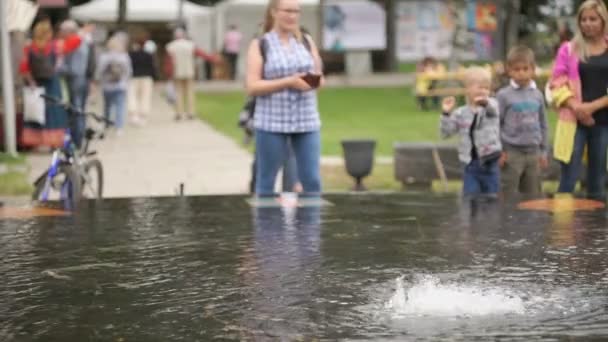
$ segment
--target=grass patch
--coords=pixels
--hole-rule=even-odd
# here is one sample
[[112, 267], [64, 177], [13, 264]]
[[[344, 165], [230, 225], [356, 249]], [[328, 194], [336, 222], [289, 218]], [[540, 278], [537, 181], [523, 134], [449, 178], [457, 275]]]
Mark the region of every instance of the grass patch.
[[25, 158], [23, 155], [13, 156], [9, 154], [5, 153], [0, 153], [0, 164], [13, 165], [24, 165], [25, 163]]
[[[348, 175], [344, 166], [340, 165], [321, 165], [321, 173], [323, 188], [324, 192], [340, 192], [350, 190], [354, 184], [354, 179]], [[363, 179], [363, 184], [371, 190], [397, 191], [402, 189], [401, 184], [394, 179], [393, 165], [380, 164], [376, 164], [373, 169], [371, 175]]]
[[246, 98], [244, 92], [230, 92], [228, 93], [218, 93], [210, 94], [198, 93], [196, 97], [196, 107], [200, 118], [208, 123], [215, 129], [226, 135], [236, 141], [240, 144], [243, 139], [243, 131], [237, 126], [238, 116], [245, 102]]
[[26, 169], [26, 161], [24, 155], [14, 156], [4, 153], [0, 153], [0, 166], [7, 168], [7, 172], [0, 174], [0, 195], [7, 196], [25, 195], [31, 193], [32, 189], [33, 189], [31, 185], [28, 181], [26, 172], [20, 170], [22, 169]]
[[[377, 140], [376, 156], [392, 156], [394, 142], [439, 141], [438, 127], [439, 123], [439, 113], [433, 111], [425, 112], [418, 109], [410, 86], [400, 88], [346, 88], [324, 89], [319, 93], [319, 105], [323, 126], [321, 130], [323, 155], [342, 155], [340, 141], [346, 139], [356, 139], [361, 138]], [[197, 106], [200, 117], [216, 129], [240, 143], [243, 136], [241, 129], [237, 127], [238, 114], [243, 106], [245, 97], [241, 91], [232, 93], [208, 94], [201, 93], [197, 95]], [[553, 131], [556, 115], [550, 114], [551, 133]]]
[[[401, 183], [394, 179], [394, 168], [392, 164], [375, 164], [372, 171], [371, 175], [365, 178], [363, 182], [367, 189], [373, 191], [392, 191], [415, 190], [430, 190], [425, 188], [404, 188]], [[354, 184], [354, 179], [350, 177], [342, 165], [321, 165], [321, 174], [324, 192], [341, 192], [351, 190]], [[430, 191], [437, 192], [459, 193], [463, 184], [458, 180], [449, 180], [447, 186], [446, 190], [443, 184], [438, 180], [433, 182]]]
[[11, 196], [26, 195], [31, 193], [33, 189], [31, 184], [28, 182], [27, 177], [24, 173], [18, 172], [10, 171], [0, 176], [0, 195], [7, 196]]
[[403, 62], [398, 64], [398, 71], [402, 73], [412, 73], [416, 72], [416, 67], [417, 63], [415, 62]]

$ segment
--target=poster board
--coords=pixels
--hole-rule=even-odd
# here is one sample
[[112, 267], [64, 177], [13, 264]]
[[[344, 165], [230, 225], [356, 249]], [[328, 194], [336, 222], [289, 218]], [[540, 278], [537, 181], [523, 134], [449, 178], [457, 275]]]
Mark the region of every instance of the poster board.
[[353, 50], [382, 50], [386, 49], [386, 13], [383, 7], [379, 4], [375, 2], [364, 0], [341, 1], [333, 0], [324, 2], [323, 9], [323, 48], [327, 51], [339, 52]]
[[457, 17], [452, 14], [454, 9], [450, 7], [446, 1], [434, 0], [416, 0], [397, 2], [396, 15], [396, 49], [397, 59], [401, 61], [418, 61], [429, 55], [441, 60], [451, 57], [453, 33], [458, 23], [463, 28], [456, 39], [458, 46], [457, 50], [458, 58], [464, 60], [487, 60], [493, 57], [496, 46], [494, 36], [498, 28], [497, 5], [492, 1], [484, 1], [468, 0], [465, 7], [456, 9]]

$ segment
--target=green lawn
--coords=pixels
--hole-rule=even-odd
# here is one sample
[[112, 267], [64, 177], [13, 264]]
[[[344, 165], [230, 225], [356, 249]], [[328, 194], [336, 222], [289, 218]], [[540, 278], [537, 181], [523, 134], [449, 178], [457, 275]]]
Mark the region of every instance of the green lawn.
[[0, 175], [0, 195], [5, 196], [17, 196], [26, 195], [30, 194], [33, 190], [32, 185], [28, 181], [26, 175], [21, 172], [16, 172], [10, 171], [10, 172]]
[[[322, 155], [342, 155], [340, 141], [346, 139], [370, 138], [377, 140], [376, 155], [391, 156], [393, 143], [398, 142], [439, 141], [438, 130], [439, 114], [435, 112], [423, 112], [417, 109], [411, 88], [351, 88], [323, 89], [319, 94], [319, 104], [323, 126], [321, 131], [322, 137]], [[218, 130], [239, 142], [242, 141], [243, 133], [237, 126], [238, 114], [244, 102], [244, 94], [240, 93], [197, 94], [197, 106], [201, 118]], [[552, 127], [554, 127], [555, 115], [549, 115]]]
[[417, 63], [415, 62], [401, 62], [403, 63], [399, 63], [398, 68], [400, 73], [413, 73], [416, 71], [416, 67]]
[[25, 164], [25, 159], [24, 155], [12, 156], [6, 153], [0, 153], [0, 164], [13, 165], [18, 165]]
[[29, 194], [32, 190], [32, 185], [28, 182], [26, 173], [24, 171], [26, 162], [23, 156], [14, 157], [0, 152], [0, 165], [8, 167], [8, 172], [0, 174], [0, 195], [7, 196], [24, 195]]

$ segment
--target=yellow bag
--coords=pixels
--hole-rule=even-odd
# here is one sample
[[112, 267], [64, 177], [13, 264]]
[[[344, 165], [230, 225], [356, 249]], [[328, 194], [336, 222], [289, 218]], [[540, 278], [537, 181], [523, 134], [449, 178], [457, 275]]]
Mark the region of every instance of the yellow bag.
[[558, 108], [562, 106], [566, 100], [567, 100], [573, 96], [574, 96], [574, 94], [568, 86], [563, 86], [556, 89], [552, 89], [551, 91], [552, 101], [554, 105]]
[[554, 138], [553, 151], [553, 155], [556, 160], [563, 162], [567, 164], [570, 163], [571, 158], [574, 146], [574, 141], [576, 132], [577, 124], [576, 122], [571, 122], [559, 119], [558, 119]]
[[[553, 148], [553, 154], [555, 159], [568, 164], [570, 162], [574, 147], [574, 141], [576, 132], [577, 124], [576, 122], [570, 122], [562, 120], [558, 120], [557, 122]], [[588, 159], [588, 147], [586, 144], [583, 149], [582, 160], [583, 165], [587, 165]]]

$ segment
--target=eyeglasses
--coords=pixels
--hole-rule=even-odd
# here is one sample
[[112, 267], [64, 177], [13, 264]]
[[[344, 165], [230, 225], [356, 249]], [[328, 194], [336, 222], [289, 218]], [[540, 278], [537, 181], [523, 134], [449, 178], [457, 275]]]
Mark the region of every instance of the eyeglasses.
[[301, 11], [300, 9], [278, 9], [278, 11], [284, 12], [288, 14], [297, 15], [298, 15], [302, 12]]

